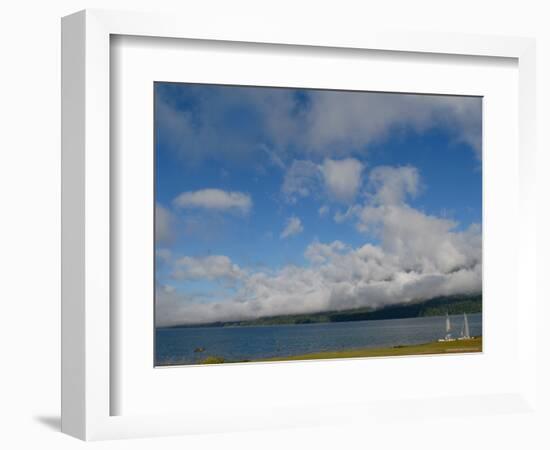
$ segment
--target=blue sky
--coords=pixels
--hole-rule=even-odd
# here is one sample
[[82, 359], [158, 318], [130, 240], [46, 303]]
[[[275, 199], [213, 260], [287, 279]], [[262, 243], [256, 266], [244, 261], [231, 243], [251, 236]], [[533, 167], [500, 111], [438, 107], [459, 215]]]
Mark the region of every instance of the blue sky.
[[201, 322], [382, 304], [445, 294], [481, 290], [481, 221], [482, 217], [481, 98], [182, 84], [178, 83], [155, 83], [156, 183], [157, 315], [160, 325]]

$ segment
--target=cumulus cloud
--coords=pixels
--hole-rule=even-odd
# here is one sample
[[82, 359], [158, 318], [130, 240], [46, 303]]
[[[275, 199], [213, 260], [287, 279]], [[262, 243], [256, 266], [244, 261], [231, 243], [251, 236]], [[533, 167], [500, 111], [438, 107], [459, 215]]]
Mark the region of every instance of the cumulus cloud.
[[284, 229], [280, 235], [280, 238], [283, 239], [287, 238], [293, 235], [300, 234], [303, 230], [303, 226], [300, 219], [295, 216], [291, 216], [293, 217], [288, 218]]
[[[475, 151], [476, 157], [481, 158], [481, 131], [482, 102], [480, 97], [439, 96], [435, 95], [411, 95], [369, 92], [362, 93], [341, 91], [280, 89], [189, 85], [184, 91], [168, 85], [158, 87], [155, 104], [162, 143], [183, 157], [187, 163], [206, 160], [231, 161], [246, 164], [274, 165], [281, 168], [294, 159], [305, 159], [344, 158], [367, 151], [372, 144], [382, 142], [394, 131], [408, 131], [423, 133], [437, 128], [449, 133], [453, 142], [466, 144]], [[227, 119], [236, 112], [247, 112], [256, 126], [235, 133]], [[181, 104], [193, 104], [192, 108], [182, 109]], [[270, 151], [257, 151], [266, 148], [269, 144]]]
[[172, 214], [168, 209], [157, 203], [155, 206], [155, 239], [156, 243], [161, 244], [169, 243], [174, 239], [175, 233], [174, 228], [174, 224], [175, 220]]
[[421, 134], [438, 126], [453, 134], [456, 141], [465, 143], [472, 147], [479, 157], [481, 150], [481, 99], [477, 97], [458, 97], [427, 95], [409, 95], [371, 92], [360, 95], [352, 92], [318, 91], [313, 94], [307, 117], [307, 126], [304, 133], [304, 140], [313, 151], [326, 153], [334, 148], [360, 150], [375, 141], [381, 141], [387, 137], [391, 131], [398, 129], [408, 129]]
[[175, 269], [172, 275], [174, 279], [185, 280], [208, 280], [212, 281], [221, 280], [240, 280], [244, 275], [244, 271], [237, 265], [233, 263], [227, 256], [221, 255], [210, 255], [202, 257], [192, 257], [186, 256], [177, 260], [175, 265]]
[[[356, 204], [348, 209], [346, 220], [355, 220], [356, 226], [377, 244], [369, 243], [355, 247], [336, 241], [324, 243], [316, 240], [305, 249], [304, 256], [308, 262], [304, 267], [288, 265], [276, 270], [243, 270], [227, 257], [181, 258], [176, 264], [181, 279], [233, 280], [237, 284], [233, 293], [227, 297], [205, 301], [182, 293], [157, 290], [158, 305], [163, 305], [163, 312], [158, 315], [158, 325], [250, 319], [265, 316], [339, 310], [368, 306], [373, 307], [445, 295], [481, 292], [482, 282], [481, 227], [475, 224], [465, 229], [459, 229], [455, 221], [423, 213], [407, 204], [407, 197], [417, 194], [421, 181], [418, 172], [412, 167], [376, 168], [371, 171], [370, 194], [364, 204]], [[281, 237], [287, 237], [303, 229], [298, 217], [290, 217]]]
[[394, 255], [398, 255], [400, 267], [405, 271], [446, 273], [466, 268], [472, 268], [481, 261], [481, 236], [479, 226], [475, 225], [464, 231], [455, 231], [457, 223], [453, 221], [425, 214], [406, 205], [384, 205], [376, 207], [366, 207], [359, 212], [358, 216], [359, 220], [358, 225], [359, 229], [368, 233], [372, 233], [381, 239], [381, 246], [387, 252]]
[[231, 192], [218, 189], [203, 189], [203, 190], [184, 192], [177, 196], [173, 201], [175, 206], [181, 208], [198, 208], [223, 211], [226, 210], [232, 210], [239, 211], [243, 213], [248, 213], [252, 207], [252, 200], [248, 194], [240, 192]]
[[325, 159], [320, 169], [323, 175], [327, 191], [330, 197], [342, 202], [349, 202], [353, 201], [358, 191], [361, 184], [361, 175], [363, 168], [362, 163], [355, 159], [351, 158], [337, 160]]
[[377, 203], [382, 204], [398, 204], [403, 202], [407, 196], [413, 197], [417, 195], [420, 189], [420, 182], [418, 170], [411, 166], [396, 167], [384, 166], [380, 166], [373, 169], [369, 175], [369, 183], [375, 192], [374, 198]]
[[160, 302], [169, 304], [173, 314], [164, 320], [159, 316], [159, 325], [187, 324], [249, 319], [260, 317], [288, 314], [310, 313], [331, 310], [343, 310], [366, 306], [373, 307], [437, 296], [481, 291], [481, 264], [448, 272], [406, 270], [401, 267], [399, 255], [388, 253], [382, 248], [368, 244], [354, 249], [337, 242], [327, 244], [316, 243], [308, 249], [308, 257], [313, 262], [311, 267], [286, 266], [274, 272], [251, 272], [241, 279], [241, 286], [231, 298], [203, 302], [199, 299], [191, 299], [185, 294], [157, 292]]
[[[181, 158], [187, 167], [199, 164], [207, 161], [230, 162], [234, 165], [250, 167], [273, 167], [284, 168], [287, 160], [292, 160], [297, 152], [290, 149], [291, 143], [301, 132], [304, 108], [297, 99], [297, 91], [292, 89], [260, 88], [192, 84], [182, 85], [166, 83], [155, 86], [155, 109], [159, 134], [159, 145]], [[251, 126], [247, 127], [239, 126], [237, 133], [234, 118], [239, 115], [244, 116]]]
[[315, 193], [319, 188], [321, 180], [321, 174], [318, 165], [308, 160], [294, 160], [287, 171], [285, 173], [281, 190], [286, 200], [291, 203], [295, 203], [298, 199], [307, 197]]
[[305, 251], [304, 255], [307, 259], [313, 263], [318, 264], [323, 263], [339, 254], [344, 251], [348, 249], [349, 247], [340, 241], [336, 240], [330, 244], [323, 244], [317, 241], [309, 245]]
[[322, 164], [316, 164], [308, 160], [294, 160], [285, 174], [281, 190], [285, 199], [290, 203], [295, 203], [298, 199], [315, 195], [319, 197], [322, 191], [326, 192], [331, 200], [344, 203], [350, 203], [355, 199], [362, 182], [362, 172], [364, 167], [362, 163], [355, 158], [335, 159], [325, 158]]
[[370, 196], [371, 202], [363, 206], [355, 206], [350, 215], [357, 217], [357, 229], [379, 239], [382, 247], [386, 253], [398, 256], [400, 268], [405, 271], [446, 273], [466, 268], [471, 268], [481, 263], [481, 230], [479, 225], [473, 225], [465, 231], [456, 231], [458, 223], [449, 219], [427, 214], [411, 207], [405, 200], [409, 197], [414, 197], [419, 191], [420, 180], [418, 170], [413, 167], [391, 167], [383, 166], [371, 170], [370, 183], [374, 190]]
[[320, 217], [323, 217], [327, 215], [330, 211], [330, 209], [327, 205], [323, 205], [318, 209], [318, 213]]

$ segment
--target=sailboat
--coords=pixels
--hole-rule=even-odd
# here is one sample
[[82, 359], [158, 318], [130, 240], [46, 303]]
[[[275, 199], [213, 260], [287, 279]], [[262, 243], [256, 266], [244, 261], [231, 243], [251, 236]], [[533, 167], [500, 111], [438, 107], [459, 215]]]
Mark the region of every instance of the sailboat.
[[446, 315], [445, 328], [446, 334], [444, 338], [437, 341], [441, 342], [445, 342], [456, 341], [454, 340], [456, 339], [452, 338], [451, 329], [451, 322], [447, 311]]
[[468, 320], [466, 313], [464, 313], [464, 320], [462, 328], [460, 340], [466, 340], [471, 339]]

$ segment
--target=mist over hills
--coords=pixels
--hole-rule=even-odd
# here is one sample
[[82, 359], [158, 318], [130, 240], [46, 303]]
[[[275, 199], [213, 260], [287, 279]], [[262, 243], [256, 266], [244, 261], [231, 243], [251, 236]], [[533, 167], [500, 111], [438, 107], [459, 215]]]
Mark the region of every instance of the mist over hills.
[[464, 295], [440, 296], [429, 299], [389, 305], [378, 308], [372, 308], [368, 307], [344, 310], [323, 312], [308, 314], [280, 315], [240, 321], [220, 321], [203, 324], [189, 324], [172, 326], [167, 328], [192, 327], [215, 327], [248, 326], [290, 325], [337, 322], [346, 322], [368, 320], [384, 320], [434, 316], [460, 314], [465, 313], [470, 314], [482, 312], [482, 294], [466, 294]]

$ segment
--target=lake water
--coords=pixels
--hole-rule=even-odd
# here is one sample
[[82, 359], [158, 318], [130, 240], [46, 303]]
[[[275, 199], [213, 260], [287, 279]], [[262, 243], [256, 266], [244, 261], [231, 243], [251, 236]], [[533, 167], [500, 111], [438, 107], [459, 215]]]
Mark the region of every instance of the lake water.
[[[399, 345], [410, 345], [431, 342], [443, 337], [445, 333], [445, 317], [431, 317], [369, 321], [291, 325], [230, 327], [166, 328], [156, 330], [156, 364], [193, 364], [209, 356], [222, 357], [228, 361], [251, 360], [275, 357], [281, 357], [326, 351], [333, 351], [372, 347], [389, 347]], [[482, 314], [469, 314], [470, 335], [475, 336], [482, 336]], [[463, 322], [463, 315], [450, 316], [454, 336], [460, 333]], [[198, 353], [193, 351], [199, 347], [205, 348], [204, 352]]]

